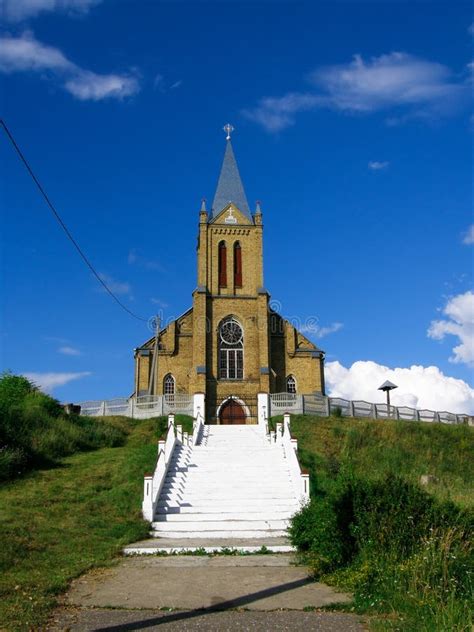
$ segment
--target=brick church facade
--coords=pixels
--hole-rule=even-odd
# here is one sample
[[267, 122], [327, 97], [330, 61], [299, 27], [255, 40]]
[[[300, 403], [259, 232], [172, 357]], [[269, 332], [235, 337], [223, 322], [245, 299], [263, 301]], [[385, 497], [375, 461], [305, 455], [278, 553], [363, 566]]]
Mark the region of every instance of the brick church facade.
[[213, 205], [208, 214], [204, 202], [200, 210], [197, 255], [197, 286], [193, 293], [192, 307], [159, 332], [157, 358], [152, 358], [156, 348], [155, 336], [135, 350], [135, 395], [165, 395], [205, 393], [207, 423], [252, 423], [256, 421], [253, 411], [258, 393], [324, 393], [324, 353], [278, 313], [271, 309], [263, 278], [263, 222], [260, 204], [251, 215], [235, 158], [230, 138], [228, 133], [224, 158]]

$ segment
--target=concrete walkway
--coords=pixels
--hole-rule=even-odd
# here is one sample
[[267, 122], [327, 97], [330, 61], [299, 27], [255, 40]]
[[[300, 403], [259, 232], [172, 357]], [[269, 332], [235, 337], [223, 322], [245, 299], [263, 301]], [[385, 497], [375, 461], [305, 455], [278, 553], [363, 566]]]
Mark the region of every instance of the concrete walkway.
[[269, 555], [243, 556], [202, 556], [130, 557], [123, 560], [115, 567], [89, 573], [75, 581], [64, 599], [64, 607], [56, 612], [48, 629], [81, 631], [92, 630], [127, 630], [150, 629], [191, 630], [317, 630], [331, 632], [360, 632], [365, 629], [358, 617], [339, 613], [307, 611], [338, 603], [348, 603], [351, 597], [322, 584], [313, 582], [303, 567], [294, 566], [294, 556], [285, 554]]

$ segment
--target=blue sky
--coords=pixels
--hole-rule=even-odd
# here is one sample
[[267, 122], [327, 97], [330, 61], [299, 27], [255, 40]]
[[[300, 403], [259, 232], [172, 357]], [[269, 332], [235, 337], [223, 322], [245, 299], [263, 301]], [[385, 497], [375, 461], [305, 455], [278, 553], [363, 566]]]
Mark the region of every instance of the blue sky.
[[[73, 0], [2, 0], [3, 24], [0, 46], [1, 111], [4, 118], [76, 239], [125, 304], [146, 319], [159, 309], [167, 320], [189, 308], [196, 281], [195, 254], [198, 213], [202, 196], [212, 201], [224, 150], [223, 124], [229, 121], [235, 126], [233, 144], [251, 208], [260, 198], [264, 215], [265, 284], [285, 316], [300, 319], [309, 336], [327, 352], [329, 386], [334, 394], [375, 399], [378, 380], [398, 378], [400, 403], [473, 411], [473, 251], [471, 67], [474, 30], [470, 3], [456, 2], [145, 2]], [[150, 336], [146, 325], [122, 312], [96, 283], [58, 227], [4, 136], [0, 143], [2, 174], [2, 368], [33, 375], [63, 401], [129, 395], [133, 386], [133, 348]]]

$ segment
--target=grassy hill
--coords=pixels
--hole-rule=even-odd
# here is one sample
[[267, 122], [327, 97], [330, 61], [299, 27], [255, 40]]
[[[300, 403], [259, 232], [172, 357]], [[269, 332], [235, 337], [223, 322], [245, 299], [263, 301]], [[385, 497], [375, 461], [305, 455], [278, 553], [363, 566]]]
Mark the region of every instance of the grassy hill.
[[[38, 401], [35, 396], [28, 394], [26, 406], [17, 404], [1, 421], [0, 429], [13, 457], [18, 453], [28, 467], [21, 475], [0, 484], [0, 622], [7, 629], [28, 629], [43, 626], [59, 594], [65, 590], [72, 579], [92, 567], [114, 563], [123, 545], [147, 535], [148, 526], [140, 516], [143, 473], [152, 469], [156, 458], [156, 443], [166, 430], [165, 418], [139, 421], [125, 418], [64, 418], [54, 406], [51, 413], [36, 414]], [[443, 502], [448, 497], [466, 508], [474, 502], [469, 482], [473, 480], [474, 429], [470, 428], [396, 422], [292, 417], [292, 432], [299, 440], [303, 464], [310, 470], [315, 507], [327, 507], [327, 499], [338, 492], [341, 480], [349, 474], [364, 481], [382, 481], [387, 473], [401, 474], [406, 481], [417, 482], [421, 474], [432, 474], [439, 480], [428, 487], [429, 494]], [[325, 580], [356, 591], [355, 609], [366, 612], [403, 611], [403, 602], [381, 601], [370, 607], [368, 577], [377, 577], [369, 555], [364, 559], [325, 573]], [[453, 618], [448, 620], [448, 627], [401, 627], [398, 617], [393, 617], [398, 630], [463, 630], [452, 625]], [[36, 420], [26, 435], [16, 437], [15, 428], [24, 428], [24, 419]], [[461, 618], [464, 612], [455, 598], [452, 608]], [[386, 576], [398, 582], [390, 566]], [[441, 569], [441, 562], [436, 558], [436, 573]], [[70, 439], [61, 443], [61, 433]], [[444, 546], [448, 556], [454, 549]], [[52, 404], [47, 399], [44, 403], [47, 408]], [[460, 532], [452, 531], [454, 539]]]
[[[118, 423], [126, 432], [125, 442], [119, 447], [109, 447], [78, 453], [60, 460], [44, 469], [38, 469], [0, 486], [0, 620], [2, 629], [28, 629], [42, 627], [59, 594], [66, 589], [70, 581], [92, 567], [110, 564], [116, 559], [124, 545], [147, 536], [150, 526], [141, 519], [141, 504], [143, 489], [143, 474], [153, 469], [156, 460], [157, 440], [163, 437], [167, 419], [162, 418], [140, 421], [123, 418], [102, 418], [104, 425]], [[189, 427], [191, 419], [178, 418], [178, 423], [185, 421]]]
[[[464, 425], [453, 426], [441, 424], [380, 420], [367, 420], [347, 418], [328, 418], [295, 414], [291, 419], [291, 433], [298, 439], [300, 460], [303, 466], [312, 472], [311, 480], [313, 491], [330, 489], [341, 470], [369, 479], [380, 479], [391, 473], [398, 475], [413, 483], [418, 483], [421, 476], [428, 475], [433, 477], [425, 488], [430, 493], [442, 500], [453, 500], [461, 506], [474, 506], [474, 428]], [[272, 418], [273, 425], [281, 418]]]
[[[474, 427], [436, 424], [295, 416], [291, 423], [292, 434], [298, 438], [301, 463], [311, 472], [312, 501], [293, 518], [290, 534], [305, 560], [313, 569], [316, 578], [354, 593], [353, 610], [371, 615], [370, 626], [372, 630], [398, 630], [408, 632], [472, 632], [474, 605]], [[432, 476], [428, 485], [420, 487], [420, 476]]]

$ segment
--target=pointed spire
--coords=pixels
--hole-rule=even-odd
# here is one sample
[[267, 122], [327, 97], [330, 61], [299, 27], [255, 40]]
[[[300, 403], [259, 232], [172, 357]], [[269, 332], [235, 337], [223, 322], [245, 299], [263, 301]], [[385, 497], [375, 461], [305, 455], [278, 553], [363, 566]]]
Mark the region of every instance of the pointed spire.
[[207, 213], [206, 204], [206, 198], [203, 197], [201, 203], [201, 207], [200, 212], [203, 213]]
[[212, 207], [211, 216], [215, 217], [231, 202], [243, 213], [251, 220], [250, 211], [231, 143], [229, 130], [225, 130], [227, 133], [226, 144], [226, 148], [216, 191]]
[[260, 200], [257, 200], [256, 203], [256, 209], [255, 214], [257, 215], [261, 215], [262, 211], [261, 210], [261, 204]]

